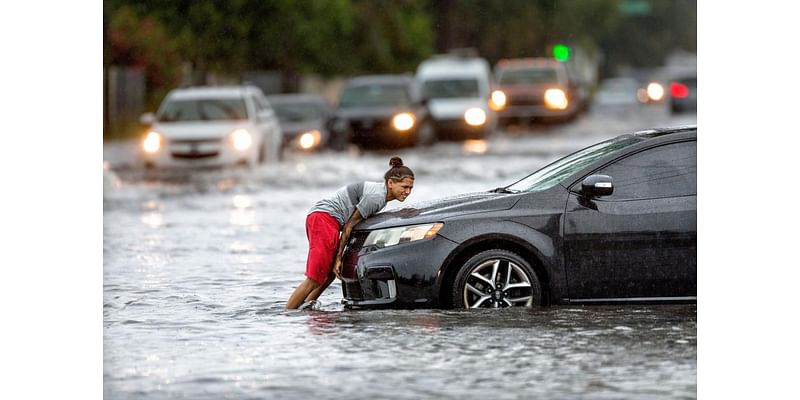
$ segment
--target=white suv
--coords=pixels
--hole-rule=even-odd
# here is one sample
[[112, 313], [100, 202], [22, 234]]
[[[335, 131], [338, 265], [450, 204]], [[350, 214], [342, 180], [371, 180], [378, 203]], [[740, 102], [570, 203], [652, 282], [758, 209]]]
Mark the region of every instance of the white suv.
[[434, 122], [436, 134], [439, 139], [482, 139], [494, 130], [496, 123], [496, 114], [490, 107], [490, 98], [493, 86], [490, 65], [485, 59], [477, 57], [452, 55], [440, 55], [424, 61], [417, 67], [416, 78], [420, 83]]
[[281, 156], [282, 132], [276, 116], [261, 90], [253, 86], [220, 86], [216, 87], [198, 87], [175, 89], [169, 92], [163, 101], [156, 115], [149, 113], [142, 115], [141, 122], [151, 126], [142, 143], [143, 157], [148, 167], [198, 166], [214, 166], [236, 164], [252, 166], [265, 161], [277, 161]]

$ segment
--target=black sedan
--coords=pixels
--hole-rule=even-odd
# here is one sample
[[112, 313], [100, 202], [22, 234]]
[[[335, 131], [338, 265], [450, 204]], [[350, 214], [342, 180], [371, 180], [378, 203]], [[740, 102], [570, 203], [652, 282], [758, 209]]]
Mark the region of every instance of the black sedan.
[[553, 304], [643, 302], [696, 302], [696, 126], [641, 131], [605, 141], [573, 153], [508, 186], [487, 192], [457, 196], [377, 215], [356, 226], [343, 256], [343, 284], [344, 306], [352, 308], [386, 307], [399, 308], [491, 308]]
[[401, 147], [431, 144], [436, 138], [426, 101], [423, 97], [418, 83], [413, 77], [406, 75], [375, 75], [356, 77], [347, 82], [341, 94], [335, 116], [328, 122], [333, 135], [332, 144], [337, 147], [352, 143], [362, 146]]

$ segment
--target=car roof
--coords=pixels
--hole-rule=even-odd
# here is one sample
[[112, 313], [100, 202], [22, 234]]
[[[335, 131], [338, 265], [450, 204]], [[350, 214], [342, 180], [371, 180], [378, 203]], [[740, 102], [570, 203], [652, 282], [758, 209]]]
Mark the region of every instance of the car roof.
[[365, 75], [352, 78], [347, 81], [347, 86], [349, 86], [379, 84], [413, 84], [413, 77], [407, 74], [396, 75]]
[[697, 124], [692, 125], [686, 125], [656, 128], [634, 132], [632, 136], [648, 139], [652, 139], [662, 137], [666, 137], [679, 139], [686, 137], [696, 137], [697, 133]]
[[196, 98], [241, 97], [247, 94], [253, 94], [261, 92], [257, 87], [246, 85], [237, 85], [235, 86], [201, 86], [180, 88], [174, 89], [169, 93], [169, 97], [173, 99], [191, 99]]
[[440, 55], [426, 60], [421, 63], [417, 69], [417, 77], [440, 76], [489, 76], [490, 72], [490, 68], [488, 63], [484, 58], [470, 57], [462, 57], [450, 55]]

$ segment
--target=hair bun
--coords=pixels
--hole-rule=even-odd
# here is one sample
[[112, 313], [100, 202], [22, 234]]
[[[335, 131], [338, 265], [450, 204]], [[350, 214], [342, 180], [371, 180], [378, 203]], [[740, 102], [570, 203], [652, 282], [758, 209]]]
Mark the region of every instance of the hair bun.
[[394, 168], [395, 167], [403, 166], [403, 162], [401, 158], [396, 156], [395, 156], [391, 158], [389, 162], [390, 167]]

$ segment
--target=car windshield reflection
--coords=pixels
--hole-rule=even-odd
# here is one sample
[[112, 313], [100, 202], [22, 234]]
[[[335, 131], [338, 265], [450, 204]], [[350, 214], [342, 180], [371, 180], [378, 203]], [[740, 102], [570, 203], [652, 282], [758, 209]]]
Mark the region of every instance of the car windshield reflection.
[[201, 100], [176, 100], [168, 102], [161, 111], [158, 116], [158, 121], [163, 122], [198, 121], [218, 121], [241, 120], [248, 118], [245, 104], [242, 99], [203, 99]]
[[628, 138], [608, 140], [578, 151], [569, 155], [550, 164], [504, 189], [513, 192], [535, 192], [548, 189], [562, 182], [563, 180], [587, 166], [596, 160], [639, 141], [630, 137]]

